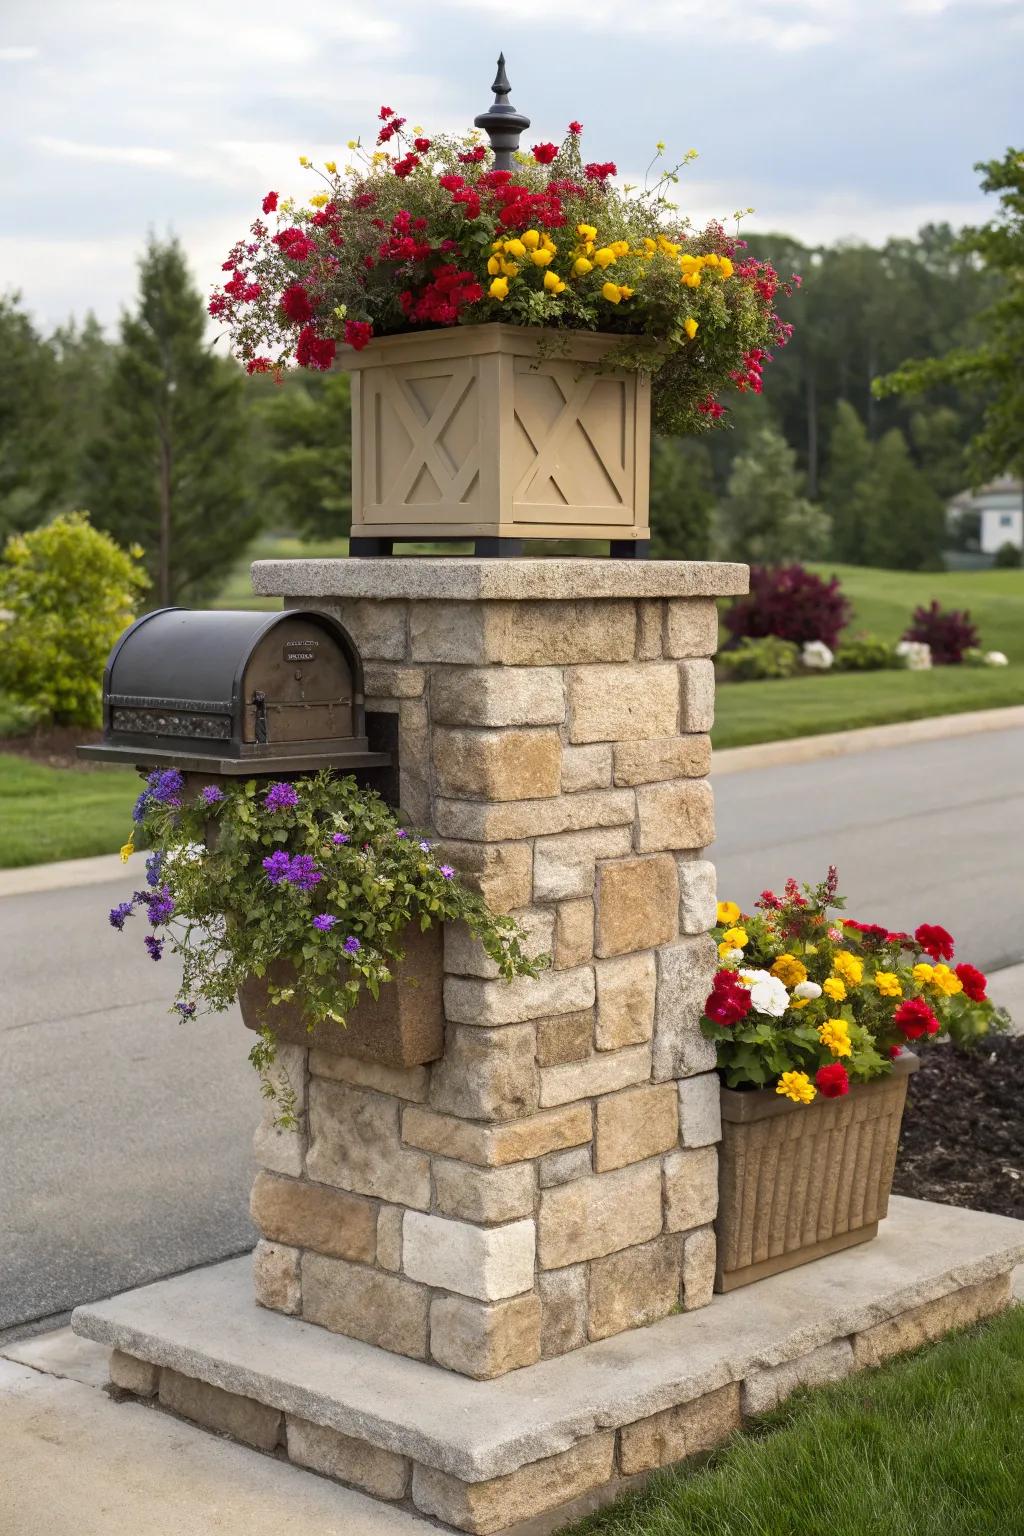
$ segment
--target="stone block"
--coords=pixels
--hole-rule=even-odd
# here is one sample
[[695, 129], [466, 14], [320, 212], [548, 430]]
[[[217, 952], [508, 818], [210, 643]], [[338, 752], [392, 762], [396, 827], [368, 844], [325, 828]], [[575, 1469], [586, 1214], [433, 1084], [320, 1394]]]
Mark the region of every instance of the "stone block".
[[453, 1022], [482, 1026], [504, 1025], [590, 1009], [595, 1001], [594, 971], [590, 966], [560, 971], [546, 971], [535, 977], [518, 977], [510, 981], [447, 976], [444, 985], [444, 1001], [447, 1018]]
[[566, 673], [568, 740], [574, 744], [646, 739], [675, 735], [679, 720], [679, 679], [676, 666], [663, 662], [633, 663], [627, 665], [570, 668]]
[[505, 801], [530, 800], [560, 795], [561, 790], [561, 741], [557, 729], [475, 729], [437, 727], [433, 733], [433, 756], [436, 793], [454, 798]]
[[430, 726], [427, 705], [423, 699], [402, 700], [399, 704], [399, 726], [401, 745], [399, 769], [399, 798], [402, 814], [414, 825], [424, 827], [430, 825], [432, 818], [432, 790], [430, 776]]
[[716, 948], [710, 937], [687, 937], [656, 951], [656, 964], [658, 977], [653, 1044], [653, 1075], [655, 1082], [709, 1072], [716, 1064], [715, 1046], [701, 1035], [700, 1021], [718, 961]]
[[650, 1078], [651, 1068], [651, 1050], [649, 1045], [640, 1045], [619, 1051], [599, 1053], [581, 1061], [543, 1068], [540, 1074], [540, 1104], [543, 1109], [598, 1095], [607, 1094]]
[[650, 741], [616, 743], [614, 750], [614, 785], [619, 786], [632, 786], [677, 779], [702, 778], [709, 772], [711, 761], [711, 740], [707, 734], [682, 734]]
[[160, 1368], [149, 1362], [115, 1348], [111, 1353], [109, 1364], [109, 1376], [111, 1384], [118, 1389], [146, 1398], [156, 1395], [159, 1383]]
[[572, 968], [589, 962], [594, 956], [594, 903], [590, 897], [560, 902], [554, 911], [554, 937], [552, 959], [556, 969]]
[[426, 1359], [430, 1294], [426, 1287], [401, 1276], [313, 1253], [305, 1253], [302, 1258], [302, 1315], [305, 1320], [389, 1351], [418, 1359]]
[[714, 656], [718, 647], [718, 617], [716, 603], [710, 598], [670, 599], [665, 606], [664, 645], [665, 656], [673, 658], [709, 658]]
[[711, 731], [714, 721], [715, 682], [713, 664], [710, 659], [683, 660], [679, 664], [680, 692], [680, 729], [685, 732], [706, 733]]
[[429, 1079], [428, 1069], [423, 1066], [403, 1067], [341, 1055], [332, 1051], [313, 1049], [310, 1053], [310, 1072], [315, 1077], [320, 1077], [385, 1094], [410, 1102], [426, 1102]]
[[204, 1427], [265, 1451], [273, 1450], [278, 1443], [283, 1425], [283, 1416], [280, 1410], [183, 1374], [165, 1366], [160, 1372], [159, 1399], [162, 1406]]
[[[451, 974], [496, 979], [500, 974], [498, 967], [464, 923], [457, 922], [444, 924], [444, 964], [446, 973]], [[555, 924], [555, 912], [549, 908], [528, 908], [511, 914], [524, 936], [521, 942], [524, 953], [533, 959], [551, 953]]]
[[678, 1139], [677, 1087], [671, 1083], [654, 1085], [646, 1084], [602, 1096], [595, 1102], [594, 1168], [600, 1173], [641, 1161], [674, 1148]]
[[1011, 1275], [1007, 1273], [951, 1292], [905, 1311], [854, 1335], [852, 1342], [854, 1361], [856, 1369], [876, 1366], [895, 1356], [936, 1340], [951, 1329], [965, 1327], [999, 1312], [1009, 1305], [1011, 1297]]
[[273, 1121], [276, 1111], [271, 1104], [264, 1109], [262, 1118], [253, 1135], [253, 1154], [256, 1161], [261, 1167], [273, 1172], [294, 1177], [302, 1177], [305, 1152], [307, 1143], [304, 1129], [283, 1129], [274, 1125]]
[[502, 1168], [481, 1168], [451, 1159], [435, 1157], [433, 1167], [436, 1209], [444, 1215], [459, 1220], [483, 1225], [507, 1222], [533, 1215], [536, 1191], [536, 1179], [532, 1162], [515, 1163]]
[[715, 833], [713, 792], [709, 783], [702, 779], [680, 779], [638, 787], [636, 793], [638, 822], [637, 845], [639, 852], [671, 851], [706, 848], [714, 841]]
[[584, 746], [563, 746], [561, 789], [565, 794], [592, 789], [598, 789], [610, 786], [612, 781], [612, 748], [609, 744], [602, 743]]
[[583, 600], [563, 601], [518, 601], [487, 604], [487, 659], [508, 665], [547, 666], [626, 661], [633, 657], [635, 650], [636, 616], [633, 600]]
[[408, 1458], [329, 1428], [289, 1414], [286, 1426], [286, 1445], [289, 1458], [292, 1462], [321, 1474], [355, 1486], [383, 1500], [403, 1499], [408, 1489], [411, 1475], [411, 1463]]
[[715, 1146], [677, 1150], [665, 1158], [665, 1229], [674, 1232], [691, 1229], [714, 1221], [718, 1205], [718, 1155]]
[[691, 935], [705, 933], [715, 926], [717, 915], [717, 886], [715, 866], [708, 861], [697, 859], [692, 860], [680, 859], [678, 864], [679, 894], [679, 927], [682, 934]]
[[358, 599], [347, 599], [338, 605], [318, 605], [334, 611], [354, 640], [363, 661], [402, 661], [407, 655], [407, 606], [404, 602]]
[[596, 1044], [598, 1051], [617, 1050], [630, 1045], [645, 1043], [652, 1039], [655, 1011], [656, 981], [656, 965], [653, 953], [646, 952], [597, 961], [595, 968], [597, 997]]
[[641, 600], [638, 604], [638, 626], [636, 655], [639, 660], [659, 660], [663, 654], [663, 602], [658, 600]]
[[333, 1188], [259, 1172], [252, 1187], [250, 1209], [254, 1224], [267, 1241], [315, 1251], [372, 1264], [376, 1251], [376, 1208], [366, 1200]]
[[467, 602], [453, 603], [429, 601], [413, 603], [409, 618], [409, 646], [412, 660], [422, 662], [465, 664], [484, 663], [490, 659], [486, 653], [485, 636], [486, 615], [482, 604]]
[[679, 1237], [667, 1236], [596, 1259], [589, 1266], [589, 1311], [588, 1338], [593, 1341], [654, 1322], [670, 1314], [679, 1305], [681, 1277], [681, 1245]]
[[457, 870], [464, 883], [481, 895], [492, 911], [504, 914], [529, 905], [532, 894], [533, 872], [533, 845], [528, 842], [486, 843], [447, 840], [436, 849], [438, 857], [451, 863]]
[[651, 1161], [543, 1191], [540, 1197], [538, 1232], [538, 1262], [542, 1269], [555, 1269], [593, 1259], [650, 1240], [662, 1231], [662, 1197], [660, 1164]]
[[395, 700], [421, 698], [425, 690], [427, 674], [423, 668], [413, 666], [372, 663], [364, 667], [364, 695], [369, 700]]
[[533, 863], [533, 881], [537, 901], [560, 901], [570, 899], [592, 899], [596, 881], [596, 864], [598, 860], [619, 858], [631, 852], [633, 836], [631, 815], [629, 825], [580, 833], [570, 833], [538, 839], [535, 845]]
[[409, 1106], [403, 1118], [403, 1138], [409, 1145], [484, 1167], [499, 1167], [529, 1160], [553, 1151], [580, 1145], [592, 1139], [592, 1110], [588, 1102], [539, 1113], [518, 1121], [490, 1126], [474, 1124], [417, 1106]]
[[503, 1121], [522, 1117], [538, 1109], [540, 1077], [536, 1061], [536, 1028], [530, 1022], [487, 1029], [465, 1024], [449, 1024], [446, 1029], [444, 1056], [433, 1066], [430, 1083], [430, 1104], [437, 1110], [470, 1119]]
[[543, 1358], [556, 1357], [581, 1347], [588, 1340], [588, 1266], [583, 1263], [563, 1268], [540, 1272], [537, 1277], [537, 1287], [542, 1309], [541, 1348]]
[[435, 801], [433, 819], [436, 830], [445, 839], [492, 842], [553, 835], [568, 832], [632, 825], [635, 813], [634, 792], [621, 789], [604, 789], [546, 798], [491, 803], [440, 798]]
[[713, 1144], [721, 1140], [721, 1084], [716, 1071], [681, 1079], [678, 1084], [680, 1137], [683, 1146], [689, 1148]]
[[541, 1304], [538, 1295], [526, 1294], [506, 1300], [488, 1303], [457, 1296], [436, 1297], [432, 1303], [430, 1317], [430, 1350], [434, 1363], [477, 1379], [490, 1379], [532, 1364], [541, 1358]]
[[254, 1296], [258, 1304], [271, 1310], [293, 1315], [301, 1312], [301, 1296], [300, 1251], [296, 1248], [259, 1240], [252, 1254]]
[[402, 1146], [399, 1133], [399, 1119], [402, 1107], [398, 1100], [342, 1083], [313, 1078], [310, 1088], [310, 1147], [305, 1164], [310, 1178], [353, 1192], [424, 1210], [430, 1205], [429, 1160], [421, 1153]]
[[691, 1402], [670, 1408], [622, 1428], [620, 1432], [620, 1469], [627, 1476], [654, 1470], [711, 1450], [722, 1444], [741, 1425], [740, 1388], [739, 1382], [732, 1382]]
[[591, 1054], [594, 1031], [594, 1010], [590, 1009], [537, 1021], [537, 1060], [540, 1066], [544, 1067], [582, 1060]]
[[379, 1266], [393, 1272], [401, 1271], [402, 1264], [402, 1230], [405, 1211], [402, 1206], [381, 1205], [378, 1212], [376, 1242], [376, 1261]]
[[536, 1244], [536, 1224], [531, 1218], [488, 1229], [443, 1217], [410, 1211], [405, 1217], [403, 1235], [403, 1264], [405, 1275], [414, 1280], [482, 1300], [498, 1300], [532, 1290]]
[[460, 666], [434, 670], [431, 682], [430, 704], [432, 720], [439, 725], [492, 727], [560, 725], [565, 719], [566, 706], [562, 671], [556, 667], [527, 667], [521, 668]]
[[539, 1159], [537, 1166], [540, 1188], [550, 1188], [582, 1178], [589, 1177], [593, 1171], [591, 1151], [589, 1147], [578, 1147], [559, 1152], [550, 1153]]
[[413, 1474], [413, 1501], [418, 1509], [475, 1536], [484, 1536], [562, 1505], [607, 1482], [613, 1475], [615, 1434], [606, 1431], [581, 1440], [568, 1450], [527, 1465], [508, 1475], [477, 1483], [466, 1483], [443, 1471], [416, 1463]]
[[744, 1417], [771, 1412], [800, 1387], [814, 1387], [841, 1380], [855, 1369], [854, 1354], [850, 1339], [844, 1338], [830, 1342], [804, 1355], [775, 1366], [753, 1369], [742, 1382], [741, 1405]]
[[683, 1307], [685, 1311], [693, 1311], [709, 1304], [713, 1297], [716, 1260], [716, 1239], [714, 1229], [708, 1226], [687, 1233], [683, 1239], [682, 1252]]
[[651, 948], [671, 941], [677, 936], [679, 895], [676, 862], [668, 853], [645, 858], [626, 858], [598, 865], [595, 937], [595, 953], [602, 958]]

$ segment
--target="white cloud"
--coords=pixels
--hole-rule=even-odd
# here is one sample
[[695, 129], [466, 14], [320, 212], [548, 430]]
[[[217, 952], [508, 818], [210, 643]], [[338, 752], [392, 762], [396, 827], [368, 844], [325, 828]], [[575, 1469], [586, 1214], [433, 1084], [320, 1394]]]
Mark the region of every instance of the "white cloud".
[[44, 137], [31, 141], [47, 153], [67, 158], [114, 164], [146, 166], [162, 166], [172, 164], [176, 157], [173, 151], [149, 147], [87, 144], [65, 139]]
[[33, 46], [0, 46], [0, 62], [8, 62], [12, 63], [23, 62], [30, 62], [38, 57], [40, 50]]

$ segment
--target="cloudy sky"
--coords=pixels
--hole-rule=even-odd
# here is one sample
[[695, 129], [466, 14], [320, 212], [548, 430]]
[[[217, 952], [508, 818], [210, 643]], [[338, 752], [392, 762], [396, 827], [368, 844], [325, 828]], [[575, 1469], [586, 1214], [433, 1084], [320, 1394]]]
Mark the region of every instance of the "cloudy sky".
[[301, 0], [0, 0], [0, 289], [16, 287], [45, 326], [91, 308], [109, 325], [134, 291], [134, 264], [147, 229], [180, 234], [204, 291], [214, 281], [226, 247], [242, 232], [266, 189], [312, 192], [295, 157], [328, 158], [371, 123], [382, 101], [430, 128], [462, 129], [489, 103], [494, 57], [504, 47], [516, 105], [534, 121], [525, 142], [560, 137], [570, 117], [585, 122], [587, 158], [615, 160], [626, 177], [644, 167], [656, 139], [701, 155], [685, 174], [680, 203], [697, 219], [755, 205], [751, 228], [784, 230], [808, 241], [910, 234], [927, 220], [967, 221], [985, 213], [972, 164], [1022, 140], [1020, 105], [1024, 72], [1024, 0], [513, 0]]

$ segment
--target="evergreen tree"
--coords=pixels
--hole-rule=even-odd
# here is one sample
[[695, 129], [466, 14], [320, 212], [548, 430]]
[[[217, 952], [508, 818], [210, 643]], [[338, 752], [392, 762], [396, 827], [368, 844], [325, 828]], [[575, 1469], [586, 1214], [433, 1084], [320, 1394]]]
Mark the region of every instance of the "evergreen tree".
[[796, 468], [794, 451], [777, 431], [766, 427], [754, 438], [748, 451], [737, 457], [729, 477], [726, 500], [721, 504], [715, 522], [715, 541], [723, 556], [761, 565], [812, 560], [825, 554], [830, 537], [827, 515], [801, 495], [803, 482]]
[[274, 507], [275, 522], [298, 534], [315, 539], [331, 539], [348, 534], [351, 520], [351, 420], [349, 378], [344, 372], [290, 374], [281, 386], [258, 374], [249, 381], [259, 439], [258, 483]]
[[919, 570], [942, 569], [942, 552], [945, 541], [945, 512], [943, 503], [912, 459], [904, 436], [897, 428], [885, 434], [876, 448], [873, 469], [864, 489], [866, 515], [863, 521], [863, 547], [858, 563], [893, 569]]
[[8, 534], [34, 527], [53, 510], [64, 489], [64, 463], [60, 452], [62, 425], [58, 415], [57, 372], [54, 351], [36, 330], [16, 294], [0, 295], [0, 356], [4, 357], [0, 377], [0, 546]]
[[711, 459], [707, 447], [702, 441], [662, 438], [655, 438], [652, 444], [650, 491], [650, 508], [653, 554], [660, 558], [689, 559], [706, 559], [710, 551], [711, 520], [714, 504]]
[[159, 605], [208, 597], [256, 531], [257, 521], [247, 498], [248, 431], [242, 374], [233, 363], [213, 355], [204, 338], [206, 315], [202, 298], [191, 282], [183, 253], [176, 239], [163, 244], [151, 237], [139, 265], [140, 287], [137, 311], [122, 316], [120, 340], [102, 399], [103, 431], [89, 453], [93, 520], [123, 543], [141, 543]]
[[829, 446], [829, 462], [824, 484], [824, 508], [831, 521], [831, 554], [837, 560], [856, 564], [863, 563], [863, 519], [865, 515], [865, 491], [873, 468], [873, 452], [863, 422], [854, 407], [845, 399], [838, 403]]
[[61, 431], [60, 451], [63, 462], [64, 495], [59, 510], [66, 510], [83, 504], [89, 475], [89, 457], [92, 446], [104, 433], [104, 399], [114, 352], [94, 314], [89, 311], [80, 327], [73, 319], [55, 331], [51, 340], [56, 359], [55, 388]]

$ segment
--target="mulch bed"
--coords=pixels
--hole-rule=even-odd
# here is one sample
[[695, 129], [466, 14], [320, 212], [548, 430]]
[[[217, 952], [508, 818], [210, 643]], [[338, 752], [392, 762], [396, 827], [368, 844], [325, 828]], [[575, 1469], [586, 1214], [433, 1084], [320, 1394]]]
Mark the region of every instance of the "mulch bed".
[[921, 1069], [911, 1077], [893, 1189], [895, 1193], [1024, 1219], [1024, 1117], [1021, 1085], [1024, 1080], [1024, 1036], [994, 1036], [990, 1043], [965, 1053], [944, 1045], [922, 1053]]
[[0, 753], [14, 754], [51, 767], [72, 767], [92, 772], [99, 765], [80, 761], [75, 754], [76, 745], [100, 741], [102, 735], [101, 731], [72, 727], [46, 726], [18, 736], [6, 737], [0, 736]]

